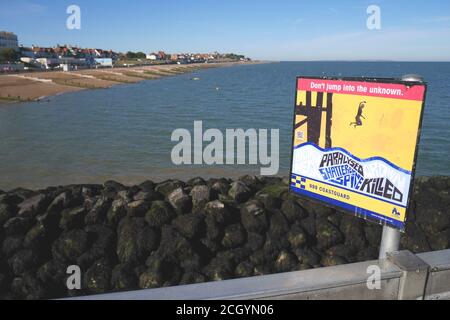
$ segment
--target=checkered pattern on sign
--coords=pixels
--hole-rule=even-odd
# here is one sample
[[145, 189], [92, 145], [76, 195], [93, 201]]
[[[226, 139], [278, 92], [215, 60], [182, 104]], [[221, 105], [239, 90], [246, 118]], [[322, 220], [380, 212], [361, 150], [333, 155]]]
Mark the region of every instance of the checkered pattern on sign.
[[293, 176], [291, 179], [291, 183], [292, 187], [295, 187], [302, 190], [306, 189], [306, 178], [303, 178], [299, 176]]

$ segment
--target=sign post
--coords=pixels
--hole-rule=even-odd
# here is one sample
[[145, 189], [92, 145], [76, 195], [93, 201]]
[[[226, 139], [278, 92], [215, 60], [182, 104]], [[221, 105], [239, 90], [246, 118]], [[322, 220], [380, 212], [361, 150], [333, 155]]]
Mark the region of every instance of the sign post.
[[[392, 228], [388, 226], [384, 226], [382, 236], [380, 247], [379, 260], [386, 259], [388, 253], [394, 252], [399, 250], [400, 240], [401, 235], [399, 230]], [[403, 81], [407, 81], [418, 82], [423, 83], [424, 82], [422, 77], [418, 75], [405, 75], [400, 79]]]
[[392, 228], [388, 226], [384, 226], [383, 229], [382, 237], [380, 247], [379, 260], [382, 260], [387, 258], [387, 254], [389, 253], [398, 251], [400, 242], [400, 239], [401, 235], [399, 230]]
[[295, 194], [348, 212], [361, 218], [384, 225], [383, 237], [381, 245], [380, 258], [384, 258], [387, 252], [399, 250], [400, 231], [405, 229], [407, 214], [414, 177], [427, 86], [419, 76], [408, 75], [398, 79], [375, 78], [301, 77], [297, 79], [291, 171], [290, 192]]

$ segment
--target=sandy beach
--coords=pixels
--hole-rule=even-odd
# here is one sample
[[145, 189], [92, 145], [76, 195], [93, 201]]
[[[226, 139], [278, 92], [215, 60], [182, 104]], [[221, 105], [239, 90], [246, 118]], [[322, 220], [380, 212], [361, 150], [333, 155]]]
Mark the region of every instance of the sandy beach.
[[136, 83], [145, 80], [158, 79], [162, 77], [174, 76], [178, 74], [182, 74], [209, 68], [224, 67], [235, 65], [257, 63], [255, 62], [232, 62], [228, 63], [201, 64], [179, 65], [162, 65], [104, 69], [92, 69], [66, 72], [62, 71], [32, 72], [16, 74], [0, 75], [0, 103], [31, 101], [39, 100], [49, 96], [89, 89], [104, 89], [115, 85]]

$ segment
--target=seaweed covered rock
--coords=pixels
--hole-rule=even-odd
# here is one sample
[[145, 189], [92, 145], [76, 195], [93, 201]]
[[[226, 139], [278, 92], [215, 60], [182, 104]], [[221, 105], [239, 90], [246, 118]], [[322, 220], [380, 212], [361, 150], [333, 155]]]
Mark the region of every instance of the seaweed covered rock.
[[103, 260], [99, 260], [94, 263], [85, 273], [83, 279], [83, 288], [87, 289], [91, 294], [96, 294], [106, 292], [110, 290], [111, 286], [111, 278], [112, 270], [110, 266]]
[[182, 215], [177, 217], [173, 222], [173, 226], [178, 230], [180, 234], [189, 239], [193, 239], [198, 238], [205, 232], [205, 226], [203, 217], [197, 214], [188, 214]]
[[144, 200], [138, 200], [131, 202], [127, 204], [127, 215], [131, 217], [144, 217], [146, 213], [150, 208], [150, 205], [151, 201], [143, 199]]
[[61, 234], [61, 235], [54, 243], [52, 249], [52, 254], [54, 259], [63, 262], [71, 263], [75, 263], [78, 257], [82, 255], [87, 249], [89, 244], [88, 239], [88, 234], [84, 230], [78, 229], [66, 231]]
[[248, 200], [251, 196], [251, 191], [249, 187], [247, 187], [247, 185], [240, 181], [237, 181], [232, 183], [230, 188], [228, 192], [228, 195], [235, 201], [239, 203], [242, 203]]
[[23, 239], [23, 247], [28, 249], [32, 249], [39, 252], [40, 254], [44, 254], [51, 246], [52, 236], [52, 234], [47, 230], [43, 224], [38, 223], [29, 230]]
[[[186, 183], [172, 179], [161, 183], [147, 181], [137, 186], [127, 186], [111, 180], [103, 185], [77, 185], [62, 187], [53, 187], [37, 191], [22, 189], [0, 192], [0, 299], [43, 299], [146, 288], [155, 288], [284, 272], [377, 259], [382, 227], [320, 204], [288, 194], [288, 180], [277, 177], [260, 177], [246, 176], [237, 180], [193, 178]], [[450, 214], [447, 209], [450, 204], [450, 177], [416, 178], [406, 232], [401, 238], [401, 248], [415, 252], [450, 249]], [[82, 272], [82, 290], [67, 290], [67, 268], [71, 265], [78, 265]]]
[[235, 272], [236, 277], [240, 278], [245, 277], [251, 277], [253, 274], [254, 269], [254, 265], [250, 262], [248, 261], [244, 261], [237, 265]]
[[278, 256], [275, 262], [275, 268], [276, 272], [286, 272], [294, 270], [298, 264], [299, 263], [297, 257], [292, 253], [286, 250], [283, 250]]
[[344, 238], [340, 230], [335, 226], [326, 220], [317, 220], [317, 236], [316, 234], [317, 241], [317, 245], [319, 249], [327, 249], [333, 246], [342, 242]]
[[158, 272], [152, 269], [149, 269], [142, 273], [139, 278], [139, 288], [143, 289], [147, 289], [158, 288], [163, 286], [164, 282], [163, 276], [161, 272]]
[[266, 212], [263, 206], [259, 201], [251, 200], [244, 205], [241, 210], [241, 221], [243, 225], [248, 232], [263, 233], [268, 229], [269, 224]]
[[107, 181], [103, 184], [105, 188], [113, 189], [117, 191], [121, 191], [126, 190], [126, 187], [122, 184], [118, 182], [112, 180], [108, 180], [110, 181]]
[[6, 236], [21, 235], [25, 235], [27, 231], [31, 228], [33, 221], [29, 218], [18, 217], [14, 217], [8, 220], [7, 220], [3, 226], [4, 231]]
[[2, 253], [4, 257], [9, 257], [22, 248], [23, 246], [24, 237], [22, 236], [9, 236], [4, 239], [2, 243], [1, 250]]
[[169, 202], [175, 211], [179, 214], [183, 214], [187, 213], [191, 210], [192, 206], [192, 202], [190, 196], [187, 195], [182, 188], [178, 188], [169, 194], [167, 197], [168, 202]]
[[107, 213], [107, 221], [110, 226], [115, 227], [117, 226], [121, 219], [127, 215], [127, 206], [129, 202], [125, 199], [121, 198], [113, 201], [110, 208]]
[[201, 177], [196, 177], [187, 181], [187, 185], [192, 187], [199, 186], [205, 186], [207, 185], [207, 181], [206, 181]]
[[25, 200], [21, 203], [18, 206], [19, 210], [18, 215], [22, 217], [33, 217], [38, 214], [43, 213], [47, 208], [51, 201], [51, 199], [48, 195], [44, 194], [39, 194]]
[[134, 218], [129, 217], [122, 219], [117, 230], [117, 249], [116, 251], [118, 258], [121, 263], [136, 263], [143, 262], [152, 251], [158, 249], [159, 239], [159, 235], [157, 231], [146, 224], [144, 218]]
[[231, 258], [224, 256], [218, 256], [213, 258], [209, 264], [203, 270], [208, 279], [212, 281], [217, 281], [229, 279], [234, 276], [234, 272], [235, 266]]
[[82, 193], [71, 189], [67, 189], [57, 195], [49, 205], [47, 211], [51, 214], [57, 214], [64, 209], [68, 209], [80, 206], [84, 204], [84, 198]]
[[265, 242], [265, 235], [257, 233], [251, 232], [250, 231], [247, 235], [247, 241], [245, 245], [248, 248], [253, 252], [254, 252], [262, 248]]
[[308, 244], [308, 236], [302, 227], [298, 224], [294, 224], [290, 230], [287, 235], [287, 239], [290, 244], [291, 248], [301, 248]]
[[3, 226], [5, 222], [14, 217], [16, 214], [18, 210], [19, 209], [15, 206], [7, 203], [1, 202], [0, 203], [0, 226]]
[[281, 212], [275, 212], [270, 218], [270, 226], [268, 232], [271, 238], [272, 237], [277, 238], [281, 238], [285, 237], [287, 233], [288, 233], [290, 228], [289, 223], [285, 217]]
[[200, 267], [201, 263], [201, 258], [199, 254], [195, 251], [193, 245], [177, 231], [173, 227], [169, 226], [163, 226], [161, 233], [161, 243], [158, 249], [157, 254], [168, 261], [171, 261], [179, 265], [186, 270], [196, 270]]
[[[144, 273], [144, 277], [147, 283], [145, 287], [152, 288], [152, 280], [160, 284], [160, 286], [171, 286], [175, 285], [179, 283], [182, 276], [183, 272], [180, 266], [172, 260], [162, 256], [158, 253], [154, 253], [147, 259], [146, 263], [147, 269]], [[142, 286], [142, 274], [141, 276], [141, 288]]]
[[134, 201], [137, 201], [144, 200], [149, 202], [159, 200], [163, 200], [164, 198], [164, 196], [160, 193], [152, 189], [148, 189], [148, 186], [147, 189], [143, 191], [138, 192], [133, 198]]
[[176, 217], [176, 213], [174, 211], [166, 202], [162, 201], [154, 201], [149, 211], [145, 214], [145, 219], [149, 226], [159, 228], [166, 224], [170, 224], [171, 221]]
[[292, 200], [293, 199], [288, 199], [284, 201], [283, 201], [282, 205], [281, 210], [290, 223], [306, 218], [308, 214], [297, 202]]
[[195, 185], [192, 189], [190, 193], [190, 195], [192, 199], [193, 205], [196, 206], [204, 205], [210, 201], [211, 199], [211, 192], [210, 188], [206, 185]]
[[128, 264], [118, 264], [113, 268], [111, 275], [111, 286], [113, 290], [121, 291], [126, 290], [132, 290], [138, 288], [138, 278], [136, 274], [132, 265]]
[[217, 200], [207, 203], [205, 207], [205, 212], [206, 234], [209, 240], [216, 241], [223, 237], [224, 229], [226, 225], [232, 222], [233, 218], [233, 210], [226, 203]]
[[84, 231], [87, 232], [90, 243], [90, 247], [77, 259], [77, 263], [81, 268], [85, 268], [91, 265], [94, 261], [102, 259], [108, 263], [112, 263], [117, 260], [115, 250], [116, 235], [114, 231], [110, 228], [106, 226], [102, 225], [90, 225], [85, 227]]
[[85, 219], [85, 223], [88, 224], [101, 224], [105, 222], [108, 211], [110, 208], [112, 201], [110, 198], [102, 196], [95, 203], [91, 210], [86, 214]]
[[223, 195], [227, 195], [230, 189], [230, 182], [225, 179], [220, 179], [218, 180], [213, 182], [213, 183], [211, 186], [211, 190], [217, 194]]
[[71, 209], [67, 209], [62, 212], [61, 215], [60, 223], [59, 224], [61, 229], [66, 230], [74, 229], [78, 228], [82, 228], [84, 220], [86, 213], [84, 206], [83, 207], [79, 207]]
[[177, 189], [182, 188], [185, 186], [185, 183], [181, 181], [177, 180], [167, 180], [167, 181], [160, 183], [155, 187], [155, 191], [156, 191], [164, 195], [165, 196], [167, 196], [172, 192]]
[[36, 267], [38, 261], [36, 256], [34, 252], [32, 250], [26, 249], [27, 250], [22, 250], [18, 252], [8, 260], [8, 263], [11, 268], [11, 269], [15, 275], [20, 275], [24, 273], [28, 270], [33, 268]]
[[206, 277], [202, 274], [198, 272], [189, 271], [185, 273], [184, 273], [179, 283], [179, 285], [186, 285], [191, 284], [202, 283], [206, 282]]
[[235, 224], [229, 226], [225, 228], [224, 235], [224, 236], [221, 243], [223, 247], [228, 248], [235, 248], [240, 246], [244, 244], [246, 240], [246, 233], [244, 229], [241, 225], [242, 224]]
[[350, 215], [344, 215], [341, 220], [339, 228], [343, 235], [345, 239], [345, 244], [348, 248], [354, 252], [358, 252], [364, 250], [367, 246], [367, 242], [365, 238], [364, 225], [364, 221]]

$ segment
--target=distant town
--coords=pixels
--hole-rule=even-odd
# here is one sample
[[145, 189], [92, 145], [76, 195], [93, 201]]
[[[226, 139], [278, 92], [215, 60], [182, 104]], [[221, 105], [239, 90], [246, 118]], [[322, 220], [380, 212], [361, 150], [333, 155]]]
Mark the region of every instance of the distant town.
[[217, 52], [209, 53], [167, 53], [163, 51], [144, 53], [146, 52], [130, 52], [123, 53], [97, 48], [81, 48], [77, 46], [67, 45], [57, 45], [53, 47], [42, 47], [34, 45], [27, 47], [19, 44], [18, 36], [12, 32], [0, 31], [0, 72], [36, 71], [53, 70], [69, 71], [83, 69], [122, 67], [129, 67], [151, 65], [176, 64], [209, 63], [242, 61], [246, 62], [251, 60], [250, 58], [240, 55], [232, 53], [222, 54]]

